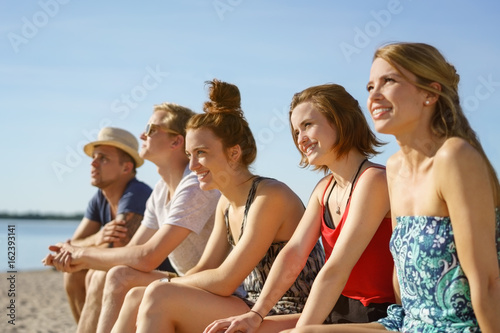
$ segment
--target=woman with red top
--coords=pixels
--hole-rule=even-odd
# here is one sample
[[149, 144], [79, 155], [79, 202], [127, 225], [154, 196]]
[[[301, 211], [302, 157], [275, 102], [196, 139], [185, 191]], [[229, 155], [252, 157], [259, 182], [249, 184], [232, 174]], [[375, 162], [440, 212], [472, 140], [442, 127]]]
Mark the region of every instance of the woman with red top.
[[[309, 88], [295, 95], [290, 106], [290, 124], [295, 143], [301, 155], [300, 165], [304, 167], [313, 166], [314, 170], [320, 170], [329, 174], [319, 181], [311, 196], [305, 213], [291, 239], [281, 252], [274, 263], [260, 296], [250, 312], [242, 315], [216, 321], [206, 328], [205, 332], [212, 333], [224, 330], [228, 333], [240, 331], [247, 332], [273, 331], [314, 324], [330, 323], [370, 322], [386, 316], [386, 308], [395, 301], [392, 283], [393, 263], [389, 248], [391, 229], [390, 208], [385, 171], [384, 167], [370, 162], [368, 158], [377, 154], [375, 148], [382, 145], [370, 129], [358, 102], [341, 86], [333, 83]], [[325, 249], [327, 261], [316, 278], [302, 314], [266, 317], [267, 313], [294, 281], [305, 264], [307, 256], [320, 236]]]

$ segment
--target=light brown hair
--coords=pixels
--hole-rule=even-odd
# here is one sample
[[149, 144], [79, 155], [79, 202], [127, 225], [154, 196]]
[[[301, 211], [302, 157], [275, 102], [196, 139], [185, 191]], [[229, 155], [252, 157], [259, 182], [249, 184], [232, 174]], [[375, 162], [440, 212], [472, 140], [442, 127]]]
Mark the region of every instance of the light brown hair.
[[239, 90], [236, 85], [214, 79], [205, 83], [209, 86], [209, 101], [205, 102], [203, 107], [204, 113], [193, 116], [188, 122], [187, 129], [191, 129], [208, 128], [221, 140], [224, 148], [230, 148], [239, 145], [242, 151], [241, 164], [247, 168], [255, 159], [257, 154], [256, 142], [241, 108], [241, 99]]
[[[368, 158], [378, 154], [375, 148], [384, 144], [376, 138], [375, 134], [371, 130], [357, 100], [350, 95], [342, 86], [335, 84], [325, 84], [322, 85], [310, 87], [294, 95], [291, 102], [289, 114], [290, 118], [295, 107], [302, 103], [309, 102], [313, 104], [318, 111], [322, 113], [337, 130], [337, 141], [332, 148], [336, 151], [339, 157], [346, 156], [351, 149], [355, 149]], [[299, 148], [294, 131], [290, 121], [291, 129], [295, 144], [301, 155], [301, 160], [299, 164], [302, 167], [308, 167], [309, 165], [307, 157]], [[320, 170], [326, 173], [329, 169], [324, 165], [314, 166], [314, 170]]]

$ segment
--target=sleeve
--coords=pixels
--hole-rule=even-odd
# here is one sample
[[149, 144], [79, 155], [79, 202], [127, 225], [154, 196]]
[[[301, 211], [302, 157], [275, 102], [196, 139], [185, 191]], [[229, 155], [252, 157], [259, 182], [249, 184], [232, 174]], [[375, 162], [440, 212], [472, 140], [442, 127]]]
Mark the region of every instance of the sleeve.
[[195, 175], [191, 174], [182, 184], [172, 199], [170, 210], [167, 218], [161, 224], [169, 224], [184, 227], [198, 234], [200, 233], [215, 211], [220, 195], [219, 191], [215, 190], [207, 191], [200, 189], [199, 184]]
[[84, 215], [87, 218], [92, 221], [100, 222], [102, 224], [103, 222], [101, 218], [101, 212], [100, 208], [102, 205], [102, 200], [99, 195], [100, 192], [98, 190], [90, 200], [87, 207], [86, 211]]
[[119, 202], [117, 214], [126, 213], [132, 212], [140, 215], [144, 215], [146, 203], [152, 191], [150, 187], [144, 183], [138, 181], [134, 179], [127, 186]]
[[143, 219], [141, 223], [143, 225], [150, 229], [154, 229], [155, 230], [159, 229], [160, 224], [156, 213], [156, 209], [155, 205], [157, 204], [158, 200], [156, 197], [161, 194], [160, 191], [160, 186], [161, 185], [157, 184], [154, 190], [151, 194], [147, 201]]

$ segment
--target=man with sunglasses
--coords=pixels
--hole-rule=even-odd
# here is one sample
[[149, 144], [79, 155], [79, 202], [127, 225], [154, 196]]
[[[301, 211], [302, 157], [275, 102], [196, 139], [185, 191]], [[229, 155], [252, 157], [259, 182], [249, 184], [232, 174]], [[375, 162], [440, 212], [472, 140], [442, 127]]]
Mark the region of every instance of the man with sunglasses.
[[[119, 247], [128, 243], [139, 226], [144, 214], [146, 202], [153, 190], [147, 185], [136, 179], [136, 168], [141, 166], [145, 162], [138, 154], [138, 141], [130, 132], [119, 128], [107, 127], [99, 131], [97, 140], [84, 146], [84, 152], [92, 158], [91, 165], [91, 184], [99, 189], [89, 202], [84, 216], [71, 239], [70, 243], [76, 246], [87, 247]], [[78, 323], [86, 296], [85, 285], [87, 270], [83, 270], [64, 274], [64, 284], [70, 307], [76, 322]]]
[[[127, 292], [134, 287], [145, 286], [156, 280], [184, 274], [196, 265], [201, 256], [213, 227], [216, 207], [220, 194], [217, 190], [207, 191], [201, 190], [197, 176], [188, 169], [189, 161], [185, 153], [185, 128], [189, 118], [194, 114], [191, 110], [176, 104], [164, 103], [156, 106], [144, 132], [141, 136], [142, 144], [140, 155], [157, 166], [160, 178], [147, 202], [145, 215], [140, 227], [128, 245], [119, 249], [93, 249], [77, 248], [65, 244], [62, 249], [56, 247], [50, 249], [64, 253], [71, 257], [63, 266], [68, 271], [86, 268], [101, 270], [95, 271], [89, 284], [86, 301], [78, 327], [78, 332], [110, 332], [117, 317]], [[154, 269], [168, 256], [175, 272], [158, 271]], [[46, 263], [50, 264], [50, 258], [46, 258]]]

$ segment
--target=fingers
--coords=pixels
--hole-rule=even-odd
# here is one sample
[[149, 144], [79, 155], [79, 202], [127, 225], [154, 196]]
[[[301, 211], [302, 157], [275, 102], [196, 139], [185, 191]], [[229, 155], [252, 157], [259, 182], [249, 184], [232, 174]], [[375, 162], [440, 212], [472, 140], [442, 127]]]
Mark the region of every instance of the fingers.
[[42, 258], [42, 264], [43, 262], [44, 266], [53, 266], [53, 258], [54, 258], [52, 254], [48, 254], [43, 260]]

